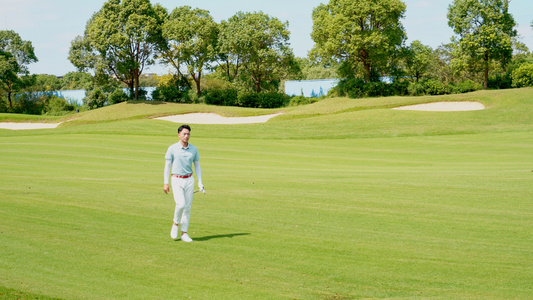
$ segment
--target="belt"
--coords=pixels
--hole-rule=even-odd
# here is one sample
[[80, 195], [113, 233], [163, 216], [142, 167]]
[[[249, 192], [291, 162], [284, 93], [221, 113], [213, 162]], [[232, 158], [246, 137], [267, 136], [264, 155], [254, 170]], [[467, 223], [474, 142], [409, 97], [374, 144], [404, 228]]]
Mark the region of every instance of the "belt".
[[177, 175], [173, 174], [172, 176], [179, 178], [188, 178], [192, 176], [192, 174], [184, 175]]

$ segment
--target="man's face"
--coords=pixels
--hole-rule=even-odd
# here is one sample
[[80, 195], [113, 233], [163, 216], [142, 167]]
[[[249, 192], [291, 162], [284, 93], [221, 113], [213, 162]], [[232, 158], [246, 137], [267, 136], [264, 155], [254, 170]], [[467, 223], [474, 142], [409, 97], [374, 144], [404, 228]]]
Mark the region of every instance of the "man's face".
[[185, 128], [181, 130], [178, 135], [180, 139], [183, 143], [188, 143], [188, 141], [190, 137], [190, 131], [187, 129]]

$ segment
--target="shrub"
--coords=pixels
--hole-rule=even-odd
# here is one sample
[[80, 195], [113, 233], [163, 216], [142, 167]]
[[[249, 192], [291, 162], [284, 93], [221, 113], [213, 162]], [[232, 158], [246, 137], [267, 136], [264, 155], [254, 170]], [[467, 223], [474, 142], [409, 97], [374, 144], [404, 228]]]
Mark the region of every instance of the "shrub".
[[425, 89], [423, 84], [419, 82], [412, 82], [414, 83], [410, 83], [407, 89], [408, 90], [408, 94], [412, 96], [418, 96], [425, 95]]
[[365, 83], [363, 79], [357, 78], [353, 78], [351, 79], [342, 79], [334, 89], [337, 95], [342, 96], [346, 96], [352, 98], [362, 98], [365, 94], [364, 89]]
[[17, 113], [38, 115], [42, 114], [45, 104], [46, 99], [49, 97], [45, 94], [31, 93], [24, 93], [17, 96], [13, 102], [13, 112]]
[[296, 106], [309, 104], [314, 103], [320, 100], [321, 98], [306, 97], [299, 95], [301, 96], [296, 96], [290, 97], [290, 98], [288, 106]]
[[257, 95], [260, 95], [259, 108], [277, 108], [282, 107], [287, 105], [290, 99], [291, 98], [283, 93], [275, 92], [270, 92], [266, 93], [261, 93]]
[[470, 80], [466, 80], [456, 85], [456, 91], [459, 93], [463, 93], [470, 92], [482, 89], [482, 88], [481, 84], [475, 83], [474, 81]]
[[430, 95], [440, 95], [449, 94], [451, 93], [451, 89], [445, 84], [440, 81], [431, 79], [429, 79], [423, 82], [423, 83], [425, 94]]
[[95, 89], [86, 91], [86, 96], [83, 100], [85, 106], [89, 109], [93, 109], [97, 108], [102, 107], [107, 103], [107, 96], [103, 91], [98, 88]]
[[267, 93], [246, 93], [239, 95], [238, 101], [238, 105], [243, 107], [262, 108], [277, 108], [282, 107], [288, 104], [290, 97], [282, 93], [274, 92], [269, 92]]
[[64, 98], [60, 98], [56, 96], [52, 95], [48, 99], [45, 103], [46, 103], [43, 109], [43, 114], [50, 115], [63, 115], [66, 113], [73, 111], [75, 107], [67, 102]]
[[533, 86], [533, 64], [529, 63], [527, 64], [523, 64], [512, 72], [512, 86], [515, 87], [522, 87]]
[[189, 90], [187, 78], [174, 75], [164, 75], [160, 81], [156, 89], [152, 93], [152, 100], [157, 101], [171, 102], [188, 103], [192, 103], [191, 99], [188, 95]]
[[408, 88], [410, 84], [408, 81], [398, 80], [397, 80], [393, 82], [394, 83], [388, 85], [388, 91], [389, 89], [388, 95], [393, 95], [404, 96], [409, 94]]
[[107, 102], [110, 104], [115, 104], [127, 101], [129, 98], [127, 94], [121, 89], [116, 89], [108, 95], [107, 100], [108, 98]]
[[227, 89], [213, 89], [205, 90], [205, 103], [212, 105], [233, 106], [238, 106], [238, 92], [234, 89], [229, 88]]
[[497, 75], [489, 77], [488, 82], [488, 88], [493, 89], [505, 89], [512, 88], [512, 78], [510, 74], [505, 74], [501, 75]]
[[370, 82], [363, 86], [363, 90], [365, 95], [371, 97], [386, 96], [387, 84], [382, 82]]

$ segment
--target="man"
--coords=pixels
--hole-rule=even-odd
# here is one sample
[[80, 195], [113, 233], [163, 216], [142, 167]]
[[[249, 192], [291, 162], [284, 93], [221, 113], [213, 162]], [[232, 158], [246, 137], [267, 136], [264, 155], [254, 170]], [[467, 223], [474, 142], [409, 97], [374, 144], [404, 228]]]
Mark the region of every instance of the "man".
[[181, 232], [182, 230], [181, 240], [185, 242], [191, 242], [193, 241], [187, 233], [189, 225], [190, 213], [193, 197], [195, 181], [193, 175], [192, 166], [193, 162], [198, 181], [199, 190], [205, 193], [204, 187], [202, 181], [199, 161], [200, 157], [197, 148], [189, 142], [191, 128], [187, 125], [181, 125], [178, 130], [178, 136], [180, 141], [170, 146], [167, 151], [165, 157], [166, 162], [164, 172], [164, 191], [167, 195], [169, 191], [169, 178], [172, 173], [171, 181], [174, 198], [176, 204], [173, 221], [174, 221], [171, 231], [171, 239], [178, 239], [178, 227], [181, 223]]

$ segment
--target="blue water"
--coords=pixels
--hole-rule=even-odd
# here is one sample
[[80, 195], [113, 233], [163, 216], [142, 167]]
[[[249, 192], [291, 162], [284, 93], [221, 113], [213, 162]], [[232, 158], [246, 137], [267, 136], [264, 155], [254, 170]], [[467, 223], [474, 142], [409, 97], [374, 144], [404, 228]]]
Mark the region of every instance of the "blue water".
[[[83, 99], [85, 96], [85, 90], [65, 90], [61, 91], [55, 91], [49, 92], [58, 97], [63, 98], [68, 102], [72, 104], [75, 104], [80, 106], [83, 105]], [[152, 92], [157, 88], [153, 87], [144, 87], [140, 88], [147, 91], [147, 99], [151, 100]], [[123, 90], [125, 93], [129, 93], [129, 89], [125, 88]]]

